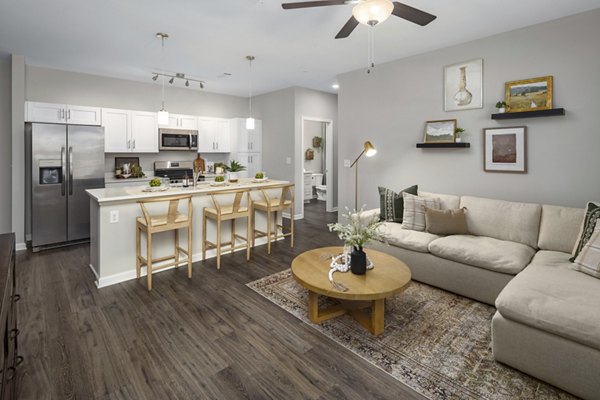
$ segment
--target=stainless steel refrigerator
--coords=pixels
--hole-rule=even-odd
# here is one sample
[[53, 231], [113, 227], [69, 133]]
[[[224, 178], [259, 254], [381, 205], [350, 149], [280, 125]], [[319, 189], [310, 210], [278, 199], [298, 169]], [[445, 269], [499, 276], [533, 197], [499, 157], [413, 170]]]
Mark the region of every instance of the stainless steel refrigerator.
[[90, 237], [90, 199], [84, 190], [104, 187], [104, 128], [95, 126], [28, 123], [26, 127], [26, 133], [31, 139], [31, 183], [31, 219], [32, 247], [35, 252], [45, 246], [56, 245], [85, 240]]

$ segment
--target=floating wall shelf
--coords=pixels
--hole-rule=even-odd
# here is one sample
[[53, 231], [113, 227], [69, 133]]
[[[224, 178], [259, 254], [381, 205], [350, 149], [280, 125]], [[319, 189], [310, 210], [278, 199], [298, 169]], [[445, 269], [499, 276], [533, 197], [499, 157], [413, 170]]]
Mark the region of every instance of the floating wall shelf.
[[541, 110], [521, 112], [509, 112], [492, 114], [491, 118], [495, 120], [513, 119], [524, 118], [540, 117], [551, 116], [561, 116], [565, 115], [565, 108], [555, 108], [553, 109]]
[[416, 146], [418, 148], [470, 148], [470, 143], [466, 142], [461, 142], [459, 143], [417, 143]]

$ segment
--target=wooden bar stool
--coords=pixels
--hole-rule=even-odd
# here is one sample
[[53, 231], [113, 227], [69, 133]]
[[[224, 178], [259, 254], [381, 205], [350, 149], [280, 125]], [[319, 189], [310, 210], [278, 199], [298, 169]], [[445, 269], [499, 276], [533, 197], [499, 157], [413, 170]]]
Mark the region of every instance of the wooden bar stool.
[[[263, 201], [256, 201], [252, 203], [252, 231], [253, 233], [252, 244], [254, 248], [256, 237], [267, 237], [268, 254], [271, 254], [271, 242], [291, 235], [291, 247], [294, 247], [294, 184], [288, 184], [286, 185], [280, 185], [261, 190]], [[256, 210], [265, 211], [267, 218], [267, 232], [263, 232], [256, 229], [255, 222], [256, 216], [255, 214]], [[285, 227], [277, 223], [278, 217], [278, 213], [290, 209], [290, 227]], [[266, 191], [278, 190], [277, 196], [272, 196]], [[272, 212], [274, 215], [274, 222], [272, 227], [271, 216]], [[279, 235], [279, 229], [281, 229], [281, 235]], [[284, 232], [287, 228], [288, 232]]]
[[[235, 249], [246, 247], [248, 261], [250, 258], [250, 215], [251, 202], [249, 190], [239, 189], [241, 190], [228, 190], [215, 192], [210, 194], [214, 207], [211, 208], [207, 207], [203, 209], [202, 242], [202, 259], [205, 260], [206, 256], [206, 249], [215, 248], [217, 253], [217, 269], [220, 269], [220, 264], [222, 248], [224, 246], [233, 253]], [[216, 243], [210, 242], [206, 239], [207, 225], [207, 219], [211, 219], [216, 222], [217, 232]], [[221, 226], [223, 221], [231, 220], [231, 237], [229, 242], [222, 242], [221, 234], [222, 230]], [[235, 220], [239, 218], [246, 218], [247, 230], [246, 238], [235, 233], [236, 225]], [[225, 205], [220, 203], [218, 198], [225, 197], [229, 197], [234, 194], [233, 204]], [[242, 240], [246, 244], [236, 245], [236, 239]], [[246, 206], [242, 205], [242, 200], [246, 196]]]
[[[188, 269], [188, 278], [192, 278], [192, 212], [193, 212], [191, 195], [183, 195], [179, 196], [165, 197], [154, 199], [138, 200], [144, 217], [136, 218], [136, 275], [139, 280], [142, 266], [146, 265], [147, 269], [147, 281], [148, 291], [152, 290], [152, 273], [154, 271], [174, 266], [177, 267], [183, 262], [187, 261]], [[174, 231], [174, 254], [170, 256], [155, 258], [152, 257], [152, 235], [160, 232]], [[148, 211], [145, 205], [149, 203], [168, 202], [168, 214], [152, 216]], [[179, 246], [179, 230], [187, 227], [187, 250]], [[141, 254], [141, 232], [146, 232], [146, 250], [147, 256], [145, 259]], [[178, 205], [180, 200], [187, 200], [187, 215], [178, 212]], [[154, 266], [154, 263], [159, 263], [170, 260], [174, 260], [172, 262], [158, 266]], [[184, 253], [188, 259], [181, 260], [180, 253]]]

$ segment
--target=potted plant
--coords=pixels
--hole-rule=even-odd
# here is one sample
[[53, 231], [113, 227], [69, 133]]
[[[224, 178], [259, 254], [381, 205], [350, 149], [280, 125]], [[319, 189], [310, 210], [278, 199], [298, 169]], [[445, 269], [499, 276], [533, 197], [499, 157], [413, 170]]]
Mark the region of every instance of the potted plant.
[[383, 235], [379, 232], [379, 228], [382, 223], [377, 217], [372, 218], [368, 220], [362, 217], [363, 210], [361, 207], [360, 211], [349, 212], [342, 216], [349, 221], [347, 224], [337, 223], [328, 224], [329, 231], [337, 233], [339, 238], [344, 241], [345, 246], [351, 247], [350, 264], [351, 272], [358, 275], [366, 274], [367, 258], [362, 248], [372, 240], [384, 240]]
[[498, 111], [498, 113], [505, 113], [506, 111], [506, 105], [505, 101], [499, 101], [496, 103], [496, 107]]
[[462, 141], [462, 135], [464, 134], [465, 130], [465, 129], [458, 127], [456, 128], [455, 129], [455, 142], [457, 143], [461, 143]]
[[224, 165], [224, 169], [228, 172], [229, 176], [229, 181], [232, 182], [237, 182], [238, 180], [238, 173], [243, 171], [247, 168], [240, 163], [234, 160], [231, 160], [229, 164], [230, 165]]

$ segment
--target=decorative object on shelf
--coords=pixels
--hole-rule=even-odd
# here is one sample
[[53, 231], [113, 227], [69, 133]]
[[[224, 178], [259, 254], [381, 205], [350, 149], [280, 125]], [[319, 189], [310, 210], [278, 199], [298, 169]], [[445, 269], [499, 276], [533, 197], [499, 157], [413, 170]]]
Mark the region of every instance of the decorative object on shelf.
[[454, 119], [450, 120], [426, 121], [424, 140], [425, 143], [455, 143], [455, 132], [457, 125], [457, 121]]
[[[350, 266], [351, 272], [358, 275], [362, 275], [366, 273], [367, 265], [367, 258], [366, 254], [363, 250], [364, 246], [373, 240], [385, 241], [384, 236], [380, 233], [379, 228], [382, 223], [376, 216], [366, 221], [362, 216], [363, 210], [362, 207], [360, 210], [351, 212], [347, 209], [347, 214], [342, 216], [350, 222], [348, 224], [336, 223], [328, 224], [329, 231], [337, 233], [339, 238], [344, 241], [345, 246], [352, 248], [350, 255]], [[346, 254], [345, 261], [348, 258]]]
[[457, 111], [470, 109], [483, 108], [483, 59], [477, 59], [446, 66], [444, 68], [444, 111]]
[[503, 172], [526, 173], [526, 127], [522, 127], [494, 128], [484, 129], [484, 171], [489, 172]]
[[351, 165], [350, 168], [356, 166], [355, 171], [355, 205], [354, 210], [358, 209], [358, 163], [361, 157], [364, 155], [367, 157], [371, 157], [375, 155], [377, 151], [370, 141], [364, 142], [362, 153], [361, 152]]
[[553, 76], [546, 76], [530, 79], [506, 82], [505, 85], [505, 101], [508, 108], [508, 112], [517, 112], [541, 110], [545, 110], [552, 109], [553, 97]]
[[249, 64], [249, 114], [247, 119], [246, 120], [246, 129], [250, 130], [254, 130], [255, 128], [255, 120], [252, 116], [252, 63], [255, 59], [255, 57], [251, 55], [245, 57], [248, 60]]
[[506, 109], [506, 102], [504, 101], [498, 101], [496, 104], [496, 106], [498, 113], [505, 113]]
[[169, 78], [169, 84], [174, 84], [175, 79], [179, 79], [185, 82], [185, 86], [188, 87], [190, 86], [190, 81], [198, 83], [201, 89], [204, 89], [206, 82], [202, 80], [197, 79], [187, 76], [183, 73], [175, 73], [175, 75], [163, 72], [152, 72], [153, 76], [152, 78], [155, 82], [159, 76], [165, 78]]
[[305, 159], [308, 160], [313, 160], [314, 158], [314, 150], [312, 148], [308, 148], [305, 153]]
[[[157, 123], [160, 125], [168, 125], [169, 121], [169, 113], [165, 109], [165, 75], [162, 76], [161, 103], [161, 108], [157, 115]], [[164, 65], [164, 45], [165, 41], [169, 36], [168, 34], [160, 32], [156, 33], [157, 38], [161, 39], [161, 64], [162, 62], [161, 68], [163, 71], [165, 70]], [[159, 77], [156, 75], [152, 78], [155, 80]]]
[[465, 131], [463, 128], [457, 127], [456, 127], [454, 132], [455, 134], [455, 143], [461, 143], [462, 141], [462, 137], [465, 133]]
[[314, 136], [312, 140], [312, 146], [317, 150], [321, 148], [322, 142], [322, 137], [318, 136]]
[[238, 180], [238, 173], [243, 171], [247, 168], [240, 163], [234, 160], [231, 160], [229, 164], [224, 166], [225, 171], [227, 171], [229, 176], [229, 181], [232, 182], [237, 182]]
[[535, 110], [519, 112], [511, 112], [492, 114], [491, 118], [495, 120], [511, 119], [528, 118], [538, 117], [557, 116], [565, 116], [565, 108], [554, 108], [546, 110]]

